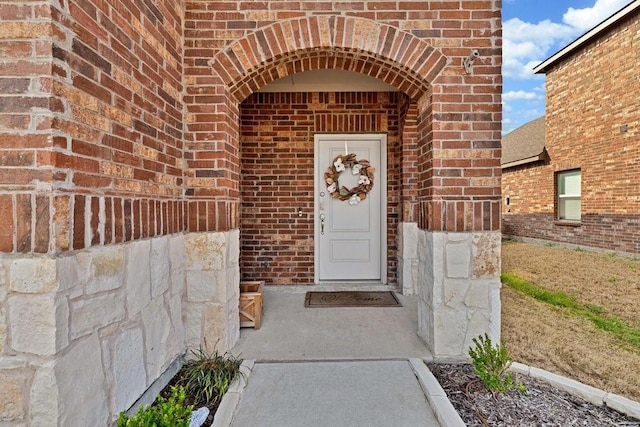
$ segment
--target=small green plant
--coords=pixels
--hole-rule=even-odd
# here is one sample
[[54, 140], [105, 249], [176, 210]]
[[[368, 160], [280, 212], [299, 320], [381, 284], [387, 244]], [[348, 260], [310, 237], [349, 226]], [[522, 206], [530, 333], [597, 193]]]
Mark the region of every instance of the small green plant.
[[194, 358], [186, 362], [181, 371], [179, 384], [183, 386], [190, 397], [192, 397], [196, 406], [218, 402], [226, 392], [233, 381], [240, 373], [240, 366], [243, 360], [230, 356], [226, 356], [215, 353], [211, 355], [207, 354], [203, 349], [191, 350]]
[[184, 387], [172, 387], [170, 396], [165, 400], [162, 396], [158, 396], [156, 403], [142, 408], [132, 417], [128, 417], [125, 412], [121, 412], [116, 422], [116, 427], [189, 427], [193, 405], [185, 406], [186, 393]]
[[469, 354], [472, 360], [474, 370], [484, 385], [492, 392], [506, 392], [514, 388], [524, 393], [525, 389], [523, 384], [515, 382], [512, 375], [507, 371], [512, 362], [503, 341], [500, 345], [494, 345], [486, 333], [472, 339], [475, 346], [469, 349]]

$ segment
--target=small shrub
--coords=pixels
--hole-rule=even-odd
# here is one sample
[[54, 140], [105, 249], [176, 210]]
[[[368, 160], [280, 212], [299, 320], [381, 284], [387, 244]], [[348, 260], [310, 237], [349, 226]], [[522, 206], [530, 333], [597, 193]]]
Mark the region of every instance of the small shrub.
[[525, 389], [523, 384], [515, 383], [511, 374], [506, 372], [512, 362], [503, 341], [500, 345], [494, 345], [489, 337], [485, 332], [485, 334], [473, 339], [474, 347], [469, 349], [469, 354], [472, 360], [474, 370], [484, 385], [492, 392], [506, 392], [515, 387], [523, 393]]
[[116, 427], [188, 427], [190, 423], [191, 415], [193, 407], [184, 405], [186, 395], [184, 387], [172, 387], [170, 396], [165, 400], [162, 396], [158, 396], [156, 404], [144, 407], [137, 412], [134, 416], [130, 418], [122, 411], [116, 423]]
[[188, 395], [193, 398], [195, 406], [204, 405], [208, 405], [219, 401], [226, 392], [233, 381], [240, 372], [240, 366], [243, 360], [230, 356], [224, 356], [217, 353], [210, 355], [203, 350], [192, 351], [195, 358], [186, 362], [181, 370], [179, 384], [184, 387]]

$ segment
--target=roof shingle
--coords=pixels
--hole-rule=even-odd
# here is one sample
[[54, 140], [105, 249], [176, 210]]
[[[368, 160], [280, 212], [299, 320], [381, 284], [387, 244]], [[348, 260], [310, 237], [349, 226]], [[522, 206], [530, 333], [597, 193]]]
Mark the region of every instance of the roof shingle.
[[506, 135], [502, 139], [502, 156], [501, 163], [503, 168], [509, 167], [541, 160], [545, 157], [545, 117], [542, 116], [525, 124]]

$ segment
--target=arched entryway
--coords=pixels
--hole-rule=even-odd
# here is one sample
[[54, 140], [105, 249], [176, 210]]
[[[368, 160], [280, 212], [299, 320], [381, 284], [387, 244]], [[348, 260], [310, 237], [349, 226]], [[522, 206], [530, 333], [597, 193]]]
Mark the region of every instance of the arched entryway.
[[[417, 191], [416, 164], [403, 169], [403, 159], [417, 159], [417, 145], [402, 144], [403, 138], [417, 140], [418, 127], [405, 128], [405, 122], [417, 123], [418, 110], [415, 106], [422, 97], [428, 106], [429, 81], [435, 78], [447, 61], [442, 54], [418, 38], [393, 27], [364, 19], [335, 17], [318, 17], [276, 23], [233, 43], [217, 55], [213, 62], [232, 95], [240, 104], [240, 187], [242, 202], [240, 210], [241, 248], [240, 272], [244, 279], [261, 278], [271, 284], [311, 284], [318, 281], [318, 266], [314, 262], [314, 224], [317, 229], [318, 200], [314, 200], [314, 179], [319, 172], [312, 162], [314, 136], [322, 134], [384, 134], [386, 139], [385, 164], [380, 166], [386, 175], [387, 184], [383, 190], [385, 212], [382, 227], [386, 232], [379, 240], [385, 242], [384, 249], [378, 244], [374, 251], [383, 251], [382, 276], [373, 274], [359, 276], [398, 286], [398, 231], [402, 218], [403, 200], [409, 204], [416, 201], [402, 195]], [[342, 70], [386, 83], [387, 90], [365, 91], [356, 79], [352, 85], [335, 85], [334, 89], [318, 91], [309, 86], [304, 91], [293, 85], [280, 91], [284, 93], [260, 92], [272, 82], [295, 77], [313, 70]], [[364, 255], [368, 260], [380, 258], [378, 253]], [[381, 207], [370, 211], [377, 213]]]
[[[240, 275], [248, 279], [266, 278], [270, 283], [313, 283], [313, 220], [304, 221], [305, 209], [313, 209], [313, 196], [305, 197], [311, 191], [313, 136], [319, 133], [384, 133], [387, 137], [387, 231], [387, 279], [406, 293], [420, 293], [420, 333], [437, 355], [464, 355], [472, 337], [486, 331], [496, 338], [499, 334], [499, 231], [499, 139], [484, 104], [494, 108], [495, 96], [469, 95], [482, 80], [465, 79], [461, 57], [450, 58], [424, 40], [394, 26], [363, 18], [338, 16], [313, 16], [272, 23], [228, 44], [209, 61], [211, 69], [193, 77], [188, 96], [188, 147], [192, 147], [186, 184], [191, 197], [189, 210], [202, 213], [193, 231], [206, 231], [214, 223], [218, 231], [241, 229]], [[264, 93], [259, 90], [279, 79], [308, 71], [326, 69], [354, 72], [378, 79], [398, 90], [386, 92], [310, 92]], [[206, 120], [215, 119], [215, 125], [209, 125]]]

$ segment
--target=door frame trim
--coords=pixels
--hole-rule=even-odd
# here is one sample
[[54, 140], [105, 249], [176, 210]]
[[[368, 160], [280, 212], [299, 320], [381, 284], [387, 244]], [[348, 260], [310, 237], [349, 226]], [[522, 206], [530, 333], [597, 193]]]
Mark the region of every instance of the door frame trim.
[[345, 141], [363, 139], [374, 139], [379, 141], [380, 145], [380, 158], [381, 166], [376, 168], [377, 175], [376, 180], [381, 189], [380, 200], [380, 207], [381, 211], [380, 220], [380, 281], [373, 281], [377, 283], [387, 284], [387, 219], [388, 214], [387, 209], [387, 133], [354, 133], [338, 134], [316, 133], [314, 136], [314, 284], [329, 283], [335, 283], [335, 281], [319, 281], [319, 240], [320, 236], [319, 217], [320, 213], [319, 208], [320, 177], [325, 168], [320, 162], [319, 156], [320, 144], [320, 140], [326, 140]]

